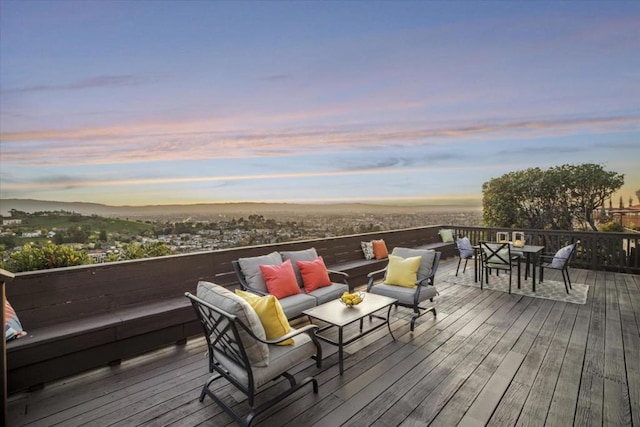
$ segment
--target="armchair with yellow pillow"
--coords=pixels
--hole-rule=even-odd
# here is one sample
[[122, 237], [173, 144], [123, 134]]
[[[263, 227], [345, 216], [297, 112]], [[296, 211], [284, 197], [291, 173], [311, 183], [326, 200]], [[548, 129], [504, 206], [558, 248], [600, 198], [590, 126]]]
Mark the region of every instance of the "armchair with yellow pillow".
[[[290, 395], [311, 384], [314, 393], [318, 394], [318, 381], [312, 377], [298, 379], [289, 371], [297, 365], [315, 358], [317, 368], [321, 368], [322, 348], [315, 334], [318, 328], [314, 325], [306, 325], [298, 329], [290, 327], [278, 301], [273, 295], [261, 296], [242, 291], [233, 292], [214, 283], [199, 281], [196, 295], [186, 293], [202, 326], [208, 349], [208, 370], [213, 374], [202, 387], [199, 399], [202, 403], [207, 395], [241, 426], [249, 426], [256, 416], [270, 409]], [[225, 397], [231, 391], [219, 392], [233, 386], [247, 397], [247, 402], [241, 405], [230, 405]], [[280, 377], [286, 378], [285, 385], [270, 388], [264, 393], [258, 393]], [[238, 411], [246, 412], [247, 403], [251, 411], [244, 415]], [[222, 378], [229, 384], [215, 383]]]
[[[438, 293], [434, 285], [434, 279], [441, 253], [437, 251], [396, 247], [389, 256], [389, 264], [383, 269], [368, 274], [367, 292], [392, 297], [398, 300], [397, 305], [413, 309], [414, 314], [411, 320], [410, 328], [413, 332], [416, 319], [429, 311], [436, 315], [436, 308], [434, 302], [434, 298]], [[429, 304], [424, 303], [429, 300]]]

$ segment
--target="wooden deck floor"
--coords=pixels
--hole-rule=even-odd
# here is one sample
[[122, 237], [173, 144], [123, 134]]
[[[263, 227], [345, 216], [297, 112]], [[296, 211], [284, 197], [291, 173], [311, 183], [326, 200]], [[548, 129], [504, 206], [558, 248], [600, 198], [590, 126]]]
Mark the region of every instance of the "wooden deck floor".
[[[384, 328], [347, 347], [344, 376], [338, 376], [337, 355], [334, 348], [327, 345], [322, 369], [317, 369], [312, 361], [294, 369], [300, 377], [314, 375], [320, 381], [319, 395], [306, 388], [282, 402], [256, 421], [255, 426], [426, 426], [481, 425], [640, 426], [640, 276], [573, 269], [573, 282], [591, 284], [587, 305], [576, 305], [454, 285], [435, 280], [440, 292], [438, 317], [422, 316], [413, 334], [409, 332], [407, 309], [392, 310], [395, 342]], [[43, 390], [9, 396], [9, 426], [66, 426], [163, 426], [228, 425], [233, 423], [209, 398], [202, 404], [196, 399], [208, 374], [204, 339], [193, 339], [183, 346], [170, 347], [124, 362], [119, 366], [96, 370], [46, 386]], [[221, 383], [218, 392], [241, 412], [249, 412], [243, 395]], [[453, 260], [442, 261], [438, 277], [451, 273], [457, 263]], [[262, 391], [263, 398], [280, 389], [283, 383], [278, 381]]]

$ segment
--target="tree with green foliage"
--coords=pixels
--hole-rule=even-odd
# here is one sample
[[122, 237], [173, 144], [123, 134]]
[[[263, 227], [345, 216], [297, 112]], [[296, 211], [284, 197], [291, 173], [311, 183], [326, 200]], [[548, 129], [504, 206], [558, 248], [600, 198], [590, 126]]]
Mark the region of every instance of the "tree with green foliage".
[[13, 248], [15, 247], [17, 243], [17, 239], [15, 235], [11, 234], [0, 235], [0, 245], [4, 247], [5, 248]]
[[602, 166], [594, 164], [564, 165], [550, 168], [544, 171], [539, 168], [531, 168], [521, 171], [511, 172], [483, 183], [483, 220], [487, 226], [518, 228], [549, 229], [558, 229], [571, 230], [576, 222], [597, 232], [597, 228], [593, 214], [594, 210], [604, 205], [606, 200], [624, 184], [624, 175], [604, 170]]

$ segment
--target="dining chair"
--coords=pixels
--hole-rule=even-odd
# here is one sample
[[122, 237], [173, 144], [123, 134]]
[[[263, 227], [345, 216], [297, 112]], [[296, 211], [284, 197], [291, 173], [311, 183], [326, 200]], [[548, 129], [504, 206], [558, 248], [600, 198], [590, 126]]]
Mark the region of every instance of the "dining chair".
[[455, 275], [458, 276], [459, 268], [463, 259], [465, 260], [463, 271], [463, 275], [466, 271], [466, 267], [469, 259], [473, 259], [475, 252], [472, 245], [467, 237], [459, 237], [456, 241], [456, 248], [458, 252], [459, 258], [459, 262], [458, 262]]
[[[480, 242], [482, 261], [482, 265], [484, 273], [484, 277], [487, 285], [489, 284], [489, 274], [492, 269], [498, 270], [509, 271], [509, 293], [511, 293], [512, 283], [512, 276], [514, 267], [517, 267], [517, 272], [518, 288], [520, 288], [520, 257], [511, 253], [511, 247], [509, 243], [500, 243], [484, 242]], [[483, 287], [483, 282], [481, 279], [481, 290]]]
[[560, 270], [562, 275], [567, 295], [571, 286], [571, 282], [568, 268], [569, 262], [576, 250], [578, 242], [560, 248], [555, 254], [545, 254], [541, 255], [540, 270], [540, 283], [543, 282], [544, 269], [549, 269]]

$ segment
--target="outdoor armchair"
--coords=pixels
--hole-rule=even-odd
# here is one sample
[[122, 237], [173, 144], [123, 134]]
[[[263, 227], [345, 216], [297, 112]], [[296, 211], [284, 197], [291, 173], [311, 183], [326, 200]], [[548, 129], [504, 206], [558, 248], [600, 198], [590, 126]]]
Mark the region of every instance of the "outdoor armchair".
[[[318, 393], [318, 384], [316, 379], [309, 377], [299, 382], [287, 370], [311, 358], [316, 359], [316, 366], [320, 368], [322, 358], [321, 347], [314, 333], [319, 327], [312, 325], [307, 325], [297, 330], [292, 328], [290, 332], [275, 340], [267, 340], [261, 320], [248, 302], [225, 288], [208, 282], [199, 282], [196, 297], [188, 292], [184, 295], [189, 298], [203, 327], [208, 349], [209, 371], [215, 374], [204, 384], [199, 399], [201, 403], [207, 395], [211, 398], [240, 425], [248, 427], [256, 416], [308, 384], [313, 386], [314, 393]], [[245, 418], [238, 414], [211, 390], [211, 385], [217, 380], [222, 378], [246, 395], [252, 410]], [[254, 405], [257, 388], [282, 376], [288, 380], [290, 387], [258, 406]], [[293, 345], [275, 345], [292, 339]]]
[[[441, 254], [435, 251], [396, 247], [392, 252], [389, 263], [393, 262], [391, 257], [395, 256], [405, 260], [415, 257], [420, 257], [419, 269], [417, 270], [415, 283], [398, 285], [392, 281], [389, 273], [389, 265], [383, 269], [372, 272], [368, 274], [367, 292], [398, 299], [396, 305], [413, 309], [414, 314], [411, 319], [410, 330], [414, 330], [416, 320], [425, 313], [432, 312], [436, 315], [435, 303], [428, 306], [420, 306], [426, 301], [434, 302], [434, 298], [438, 293], [434, 285], [434, 280]], [[381, 282], [376, 283], [377, 279], [384, 278]]]

